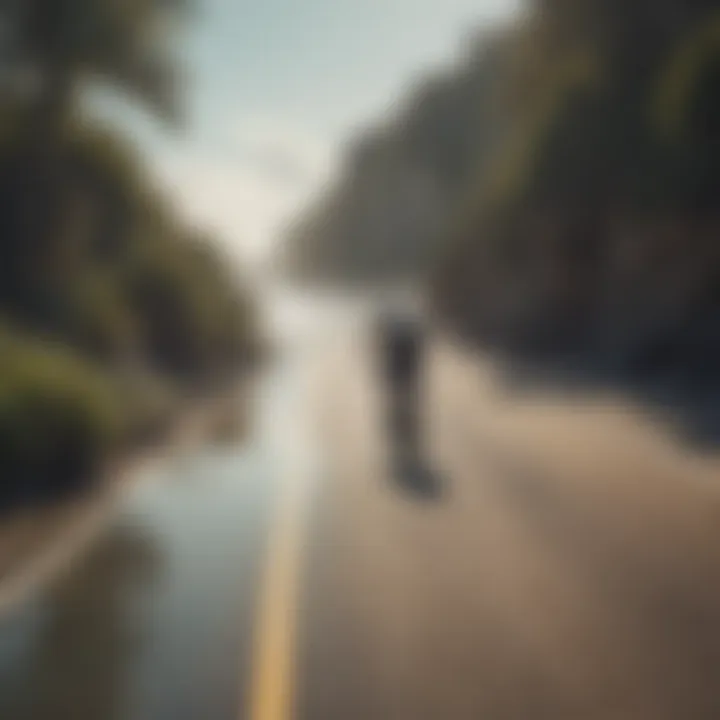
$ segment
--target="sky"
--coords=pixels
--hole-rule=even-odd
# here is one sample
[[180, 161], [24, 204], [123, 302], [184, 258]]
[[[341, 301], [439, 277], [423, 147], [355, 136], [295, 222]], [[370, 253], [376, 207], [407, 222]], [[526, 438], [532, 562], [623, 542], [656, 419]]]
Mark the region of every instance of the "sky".
[[381, 117], [406, 96], [416, 79], [455, 58], [472, 29], [500, 20], [515, 10], [519, 0], [253, 0], [203, 0], [188, 30], [183, 57], [188, 67], [187, 120], [182, 130], [169, 135], [139, 122], [137, 129], [153, 167], [190, 221], [215, 232], [235, 257], [251, 262], [262, 258], [271, 248], [280, 228], [331, 179], [346, 140]]

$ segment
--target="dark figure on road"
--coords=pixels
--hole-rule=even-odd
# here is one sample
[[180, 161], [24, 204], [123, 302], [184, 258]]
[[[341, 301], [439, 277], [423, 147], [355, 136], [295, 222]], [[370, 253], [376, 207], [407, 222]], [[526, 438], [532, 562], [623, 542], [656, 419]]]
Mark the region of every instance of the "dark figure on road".
[[424, 339], [421, 327], [417, 320], [404, 318], [391, 318], [385, 321], [382, 328], [381, 345], [384, 366], [383, 370], [387, 399], [388, 429], [393, 449], [406, 458], [416, 458], [419, 450], [419, 403]]
[[427, 464], [421, 446], [421, 404], [423, 385], [423, 371], [426, 341], [424, 327], [417, 318], [404, 316], [386, 319], [381, 328], [380, 347], [382, 358], [382, 371], [386, 405], [386, 427], [393, 477], [405, 489], [418, 498], [436, 500], [444, 493], [440, 480]]

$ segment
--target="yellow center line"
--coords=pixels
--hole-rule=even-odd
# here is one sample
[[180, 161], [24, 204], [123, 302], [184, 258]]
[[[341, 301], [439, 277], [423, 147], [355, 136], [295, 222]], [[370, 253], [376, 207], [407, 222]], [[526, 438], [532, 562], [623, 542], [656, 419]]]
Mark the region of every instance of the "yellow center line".
[[316, 401], [328, 380], [324, 363], [316, 364], [306, 359], [305, 372], [301, 372], [298, 394], [274, 420], [281, 425], [275, 428], [280, 440], [279, 456], [284, 459], [275, 515], [271, 522], [264, 572], [260, 586], [255, 620], [248, 707], [243, 708], [242, 720], [291, 720], [295, 715], [297, 673], [296, 669], [300, 592], [311, 498], [320, 471], [316, 430]]
[[275, 517], [271, 523], [264, 573], [256, 612], [248, 713], [243, 715], [251, 720], [292, 720], [294, 713], [298, 609], [308, 512], [314, 470], [307, 439], [302, 437], [307, 429], [307, 425], [291, 431], [292, 441], [283, 451], [287, 465], [282, 477]]
[[298, 589], [301, 577], [300, 571], [303, 535], [303, 499], [297, 487], [293, 486], [283, 493], [279, 510], [270, 539], [266, 571], [261, 591], [255, 638], [253, 658], [254, 663], [250, 697], [250, 720], [290, 720], [293, 716]]

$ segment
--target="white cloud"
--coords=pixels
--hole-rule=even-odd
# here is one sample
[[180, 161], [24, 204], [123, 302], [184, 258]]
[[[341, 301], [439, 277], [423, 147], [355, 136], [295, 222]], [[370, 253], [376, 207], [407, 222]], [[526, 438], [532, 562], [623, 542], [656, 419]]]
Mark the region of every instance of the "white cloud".
[[327, 138], [321, 138], [304, 128], [296, 121], [283, 121], [271, 116], [252, 116], [240, 119], [232, 131], [232, 140], [239, 151], [250, 157], [264, 157], [283, 158], [287, 165], [298, 168], [308, 182], [316, 181], [326, 175], [331, 169], [337, 150], [336, 144]]
[[272, 118], [251, 117], [240, 119], [212, 150], [198, 147], [176, 150], [161, 159], [160, 170], [164, 182], [188, 219], [219, 234], [233, 252], [243, 259], [260, 260], [272, 249], [273, 242], [282, 227], [317, 191], [330, 175], [336, 155], [336, 147], [295, 126]]

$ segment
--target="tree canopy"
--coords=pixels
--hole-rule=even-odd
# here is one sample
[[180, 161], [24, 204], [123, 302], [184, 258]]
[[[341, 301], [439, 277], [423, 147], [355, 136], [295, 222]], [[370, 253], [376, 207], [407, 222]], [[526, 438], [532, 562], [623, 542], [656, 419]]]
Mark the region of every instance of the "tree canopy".
[[0, 486], [0, 500], [35, 497], [77, 486], [81, 476], [91, 476], [106, 452], [151, 438], [170, 421], [187, 397], [231, 381], [256, 355], [258, 340], [253, 300], [237, 273], [232, 273], [216, 239], [184, 223], [164, 189], [151, 179], [137, 146], [120, 124], [99, 121], [90, 89], [97, 83], [123, 93], [128, 100], [171, 122], [181, 116], [183, 70], [178, 31], [192, 10], [190, 0], [0, 0], [0, 320], [1, 369], [0, 396], [0, 462], [7, 471]]
[[[715, 0], [532, 0], [515, 20], [483, 34], [463, 60], [419, 86], [364, 150], [364, 163], [351, 155], [342, 178], [287, 236], [288, 266], [305, 278], [364, 279], [401, 275], [430, 276], [436, 306], [449, 325], [498, 353], [647, 374], [680, 374], [689, 379], [709, 378], [720, 359], [720, 246], [716, 237], [720, 227], [720, 4]], [[398, 225], [400, 209], [411, 221]]]

